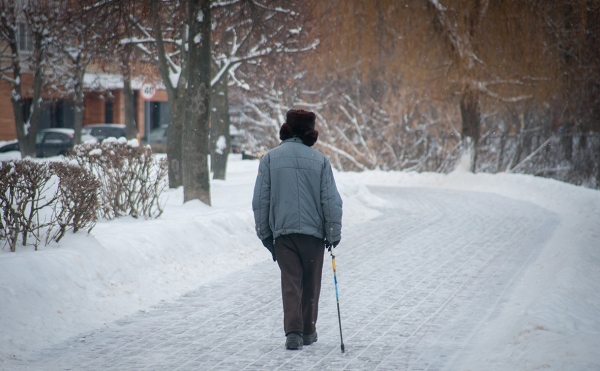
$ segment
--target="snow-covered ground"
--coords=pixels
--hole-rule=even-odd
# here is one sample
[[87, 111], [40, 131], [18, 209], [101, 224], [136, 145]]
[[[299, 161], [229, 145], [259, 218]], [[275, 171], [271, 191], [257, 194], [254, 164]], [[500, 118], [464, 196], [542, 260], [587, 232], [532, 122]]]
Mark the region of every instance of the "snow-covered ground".
[[[258, 161], [241, 161], [241, 155], [231, 155], [227, 181], [212, 181], [213, 206], [209, 207], [198, 201], [183, 203], [183, 189], [169, 190], [165, 197], [166, 202], [165, 211], [160, 218], [152, 220], [136, 219], [128, 217], [110, 221], [100, 221], [89, 235], [85, 232], [65, 235], [58, 246], [39, 247], [39, 251], [33, 251], [33, 247], [17, 247], [17, 253], [11, 253], [7, 246], [0, 250], [0, 359], [20, 358], [22, 355], [90, 329], [98, 327], [162, 301], [172, 299], [202, 284], [258, 262], [268, 260], [269, 255], [255, 235], [250, 202]], [[379, 213], [362, 205], [377, 199], [370, 195], [365, 186], [350, 180], [339, 189], [348, 199], [349, 208], [345, 220], [347, 226], [375, 216]], [[6, 158], [19, 159], [18, 153]]]
[[[258, 163], [231, 155], [227, 181], [212, 181], [212, 208], [197, 202], [182, 203], [182, 189], [168, 191], [165, 212], [158, 220], [121, 219], [99, 222], [90, 235], [83, 232], [66, 236], [58, 246], [49, 246], [35, 252], [23, 247], [15, 253], [0, 250], [0, 369], [24, 364], [42, 349], [60, 343], [74, 336], [108, 326], [118, 319], [144, 311], [161, 302], [169, 302], [196, 288], [270, 261], [270, 256], [255, 236], [250, 203]], [[381, 187], [386, 187], [416, 198], [400, 202], [406, 210], [422, 216], [413, 233], [424, 233], [434, 215], [452, 216], [444, 197], [471, 200], [461, 207], [463, 214], [472, 210], [478, 228], [486, 228], [487, 222], [478, 209], [477, 200], [494, 199], [489, 205], [501, 205], [504, 199], [508, 200], [502, 212], [515, 211], [514, 221], [523, 221], [523, 227], [537, 228], [534, 217], [547, 213], [550, 227], [539, 229], [545, 236], [534, 241], [540, 244], [532, 258], [523, 262], [520, 272], [501, 295], [501, 302], [489, 302], [490, 311], [468, 335], [460, 357], [451, 359], [452, 368], [465, 370], [600, 369], [600, 192], [551, 180], [512, 174], [473, 174], [460, 170], [448, 175], [372, 171], [360, 173], [335, 173], [344, 201], [344, 231], [357, 230], [384, 216], [397, 198], [387, 198]], [[497, 249], [528, 234], [526, 228], [507, 229], [512, 235], [487, 236], [480, 230], [478, 235]], [[449, 242], [439, 229], [430, 239], [441, 247]], [[397, 243], [393, 228], [386, 240], [376, 242], [383, 245]], [[344, 239], [339, 249], [340, 261], [344, 258], [344, 245], [356, 247]], [[455, 319], [465, 317], [468, 311], [459, 305]], [[392, 280], [402, 273], [395, 270], [384, 273]], [[402, 220], [391, 221], [392, 225], [409, 225], [404, 215]], [[351, 276], [345, 276], [341, 267], [339, 280], [351, 281]], [[403, 261], [404, 266], [412, 270], [411, 261]], [[367, 346], [359, 355], [369, 357]], [[449, 193], [428, 193], [438, 189]]]
[[481, 370], [523, 370], [544, 369], [569, 370], [600, 370], [600, 192], [552, 180], [525, 175], [509, 174], [474, 174], [459, 170], [447, 175], [428, 173], [367, 172], [343, 174], [343, 179], [353, 179], [372, 186], [421, 187], [491, 193], [512, 199], [535, 204], [558, 216], [559, 224], [549, 237], [538, 257], [527, 266], [515, 289], [504, 304], [503, 310], [473, 334], [469, 346], [471, 350], [469, 357], [461, 361], [456, 369]]

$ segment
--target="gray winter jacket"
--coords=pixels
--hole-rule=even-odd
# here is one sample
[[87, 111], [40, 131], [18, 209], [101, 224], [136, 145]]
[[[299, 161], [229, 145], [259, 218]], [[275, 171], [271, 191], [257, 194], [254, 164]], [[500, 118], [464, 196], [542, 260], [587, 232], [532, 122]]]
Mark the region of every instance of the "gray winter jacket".
[[325, 156], [316, 150], [303, 144], [301, 140], [295, 137], [283, 141], [280, 146], [271, 150], [261, 159], [252, 202], [257, 236], [262, 240], [272, 235], [274, 239], [281, 235], [296, 233], [310, 235], [320, 238], [325, 238], [332, 243], [341, 239], [342, 201], [337, 190], [330, 163]]

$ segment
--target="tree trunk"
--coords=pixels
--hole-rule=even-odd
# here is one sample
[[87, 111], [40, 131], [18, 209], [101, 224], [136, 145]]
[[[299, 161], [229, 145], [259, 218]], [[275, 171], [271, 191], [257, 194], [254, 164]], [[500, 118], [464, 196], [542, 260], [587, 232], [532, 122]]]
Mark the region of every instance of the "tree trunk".
[[561, 139], [562, 144], [564, 151], [564, 159], [568, 161], [568, 162], [572, 162], [573, 154], [573, 144], [572, 127], [570, 123], [563, 124]]
[[508, 171], [515, 166], [519, 164], [522, 152], [523, 142], [523, 136], [522, 132], [524, 128], [523, 127], [523, 120], [519, 116], [515, 114], [516, 135], [515, 137], [516, 143], [515, 152], [513, 157], [508, 165], [507, 170]]
[[504, 156], [506, 143], [508, 136], [509, 130], [509, 126], [505, 124], [505, 128], [506, 129], [502, 130], [500, 139], [499, 148], [499, 154], [497, 160], [496, 172], [500, 172], [501, 170], [504, 159]]
[[207, 155], [210, 153], [209, 139], [211, 65], [210, 42], [211, 25], [210, 8], [210, 0], [188, 0], [188, 23], [190, 31], [188, 38], [189, 60], [188, 68], [189, 74], [188, 91], [185, 118], [185, 124], [183, 128], [183, 172], [184, 202], [197, 199], [209, 205], [211, 204], [210, 191], [210, 181]]
[[124, 88], [123, 92], [124, 96], [125, 123], [126, 127], [126, 138], [129, 140], [133, 139], [137, 137], [137, 129], [135, 119], [135, 113], [134, 92], [131, 87], [131, 82], [129, 70], [124, 76]]
[[[183, 185], [182, 162], [182, 140], [183, 124], [185, 116], [187, 91], [186, 81], [178, 81], [175, 83], [171, 78], [171, 69], [168, 63], [166, 54], [167, 54], [163, 39], [161, 20], [159, 15], [161, 10], [161, 2], [157, 0], [151, 2], [151, 13], [159, 63], [159, 70], [168, 95], [169, 115], [169, 125], [167, 131], [167, 150], [168, 170], [169, 188], [176, 188]], [[179, 80], [186, 80], [180, 73]]]
[[475, 172], [477, 159], [477, 153], [480, 131], [480, 109], [478, 96], [475, 92], [467, 91], [461, 96], [460, 107], [462, 122], [462, 127], [461, 136], [463, 148], [462, 147], [463, 153], [467, 153], [471, 156], [470, 167], [470, 172]]
[[75, 79], [74, 90], [75, 99], [74, 104], [74, 136], [73, 140], [75, 144], [80, 144], [81, 142], [83, 116], [84, 104], [83, 81], [84, 76], [85, 72], [85, 67], [82, 71], [78, 71]]
[[[13, 113], [15, 117], [15, 128], [17, 132], [17, 139], [19, 142], [19, 149], [21, 152], [21, 157], [24, 158], [30, 153], [25, 149], [27, 145], [26, 140], [27, 132], [25, 128], [25, 117], [23, 117], [23, 98], [21, 81], [21, 65], [19, 61], [19, 52], [16, 43], [11, 43], [10, 46], [13, 57], [12, 62], [13, 75], [12, 92], [10, 99], [13, 107]], [[14, 33], [8, 36], [12, 40], [16, 40], [13, 28], [9, 32]]]
[[22, 158], [24, 158], [29, 153], [25, 150], [26, 144], [26, 133], [23, 112], [24, 114], [21, 80], [21, 72], [20, 67], [13, 61], [13, 79], [18, 82], [12, 86], [12, 92], [11, 101], [12, 103], [15, 121], [17, 137]]
[[29, 125], [28, 131], [26, 139], [28, 149], [31, 157], [36, 157], [36, 138], [38, 130], [41, 113], [41, 101], [42, 103], [41, 93], [44, 76], [45, 51], [41, 50], [39, 58], [37, 61], [38, 65], [36, 67], [34, 74], [32, 108], [31, 115], [28, 121]]
[[[21, 155], [24, 159], [25, 155], [25, 141], [26, 131], [24, 123], [23, 110], [22, 83], [20, 60], [16, 34], [18, 27], [15, 18], [6, 30], [7, 35], [6, 39], [10, 47], [11, 57], [12, 77], [13, 81], [10, 82], [11, 86], [11, 102], [13, 109], [15, 123], [15, 127]], [[6, 10], [7, 10], [14, 14], [14, 9], [15, 5], [13, 2], [12, 6], [8, 6]], [[11, 251], [13, 251], [13, 246], [8, 238]], [[0, 221], [0, 227], [3, 225]]]
[[226, 180], [226, 175], [228, 154], [231, 152], [231, 142], [229, 129], [230, 125], [227, 76], [224, 73], [223, 76], [212, 88], [210, 120], [211, 167], [213, 173], [213, 179]]
[[[33, 67], [34, 67], [33, 91], [32, 104], [29, 116], [26, 121], [23, 112], [23, 103], [21, 79], [21, 68], [19, 58], [18, 46], [14, 43], [10, 44], [13, 57], [12, 60], [14, 78], [17, 84], [13, 84], [13, 93], [12, 100], [18, 141], [22, 158], [29, 157], [36, 157], [36, 138], [40, 116], [41, 102], [41, 93], [44, 75], [44, 67], [46, 55], [46, 49], [40, 34], [35, 34], [34, 41]], [[12, 34], [11, 39], [16, 41], [16, 37]]]
[[167, 131], [167, 148], [168, 170], [169, 188], [177, 188], [183, 185], [182, 162], [182, 140], [183, 124], [185, 116], [185, 111], [182, 106], [183, 106], [182, 101], [185, 101], [185, 96], [182, 98], [177, 98], [169, 99], [169, 116], [170, 122]]

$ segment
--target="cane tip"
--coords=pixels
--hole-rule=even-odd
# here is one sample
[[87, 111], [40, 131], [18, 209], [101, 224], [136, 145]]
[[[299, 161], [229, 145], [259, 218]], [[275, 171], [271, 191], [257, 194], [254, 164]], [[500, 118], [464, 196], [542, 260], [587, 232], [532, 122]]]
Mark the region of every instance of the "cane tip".
[[344, 353], [345, 353], [345, 348], [343, 342], [341, 345], [341, 352]]

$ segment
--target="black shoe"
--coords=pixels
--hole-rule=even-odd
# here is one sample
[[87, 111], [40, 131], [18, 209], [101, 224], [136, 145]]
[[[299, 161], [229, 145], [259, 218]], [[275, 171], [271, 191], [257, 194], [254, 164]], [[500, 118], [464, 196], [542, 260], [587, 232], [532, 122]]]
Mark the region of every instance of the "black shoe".
[[312, 334], [307, 335], [303, 335], [303, 345], [310, 345], [313, 343], [317, 342], [318, 338], [317, 336], [317, 332], [316, 331]]
[[285, 343], [286, 349], [294, 350], [298, 350], [303, 348], [303, 338], [300, 334], [296, 333], [291, 333], [286, 336], [286, 341]]

